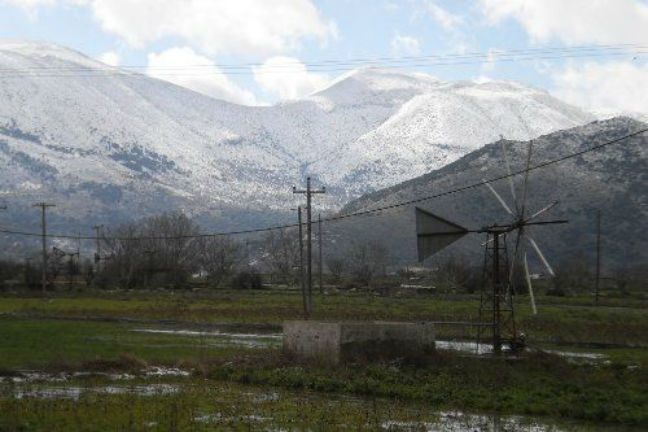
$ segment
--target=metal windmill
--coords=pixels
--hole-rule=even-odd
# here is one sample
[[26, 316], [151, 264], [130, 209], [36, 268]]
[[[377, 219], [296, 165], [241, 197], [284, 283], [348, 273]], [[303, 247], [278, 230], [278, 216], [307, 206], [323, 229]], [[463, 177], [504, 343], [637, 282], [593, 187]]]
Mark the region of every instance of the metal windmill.
[[[501, 149], [514, 206], [510, 206], [485, 179], [483, 182], [510, 217], [508, 221], [501, 223], [494, 223], [478, 229], [468, 229], [416, 207], [417, 239], [419, 261], [422, 261], [469, 233], [485, 233], [484, 283], [480, 306], [480, 322], [489, 322], [488, 327], [480, 327], [480, 340], [484, 328], [491, 329], [494, 353], [500, 353], [504, 344], [508, 344], [514, 351], [524, 344], [516, 328], [513, 304], [515, 270], [521, 265], [524, 271], [533, 313], [537, 313], [527, 258], [527, 248], [531, 247], [550, 275], [554, 276], [553, 270], [535, 241], [529, 234], [531, 226], [559, 224], [568, 222], [564, 220], [539, 221], [538, 218], [558, 204], [556, 201], [534, 212], [528, 211], [528, 178], [533, 146], [529, 141], [521, 195], [519, 199], [513, 180], [504, 140], [500, 140]], [[513, 251], [512, 260], [508, 260], [507, 241], [508, 236], [513, 237]]]

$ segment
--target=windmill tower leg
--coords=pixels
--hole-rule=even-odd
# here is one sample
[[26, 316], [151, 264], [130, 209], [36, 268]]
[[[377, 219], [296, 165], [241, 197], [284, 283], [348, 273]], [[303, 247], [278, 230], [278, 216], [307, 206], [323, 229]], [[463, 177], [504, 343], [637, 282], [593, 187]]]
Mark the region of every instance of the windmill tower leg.
[[500, 263], [500, 253], [499, 236], [496, 232], [494, 235], [493, 248], [493, 316], [492, 320], [493, 328], [493, 352], [498, 356], [501, 352], [502, 343], [501, 340], [501, 313], [500, 309], [502, 288], [501, 286]]
[[512, 298], [513, 292], [507, 277], [508, 261], [506, 239], [503, 233], [496, 231], [488, 231], [483, 272], [484, 276], [480, 307], [479, 311], [480, 323], [489, 323], [489, 326], [479, 326], [478, 344], [485, 339], [485, 333], [490, 330], [493, 352], [497, 355], [501, 354], [504, 344], [509, 344], [513, 349], [516, 345], [517, 335]]

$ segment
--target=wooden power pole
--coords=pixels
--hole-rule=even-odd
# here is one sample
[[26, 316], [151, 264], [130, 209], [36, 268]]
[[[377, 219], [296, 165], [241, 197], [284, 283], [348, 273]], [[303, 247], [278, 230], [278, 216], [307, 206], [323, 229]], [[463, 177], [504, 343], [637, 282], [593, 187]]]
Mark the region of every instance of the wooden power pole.
[[318, 214], [318, 268], [319, 290], [321, 295], [323, 295], [323, 279], [322, 270], [323, 266], [322, 259], [322, 227], [321, 214]]
[[43, 295], [46, 291], [47, 279], [47, 263], [46, 228], [46, 209], [49, 207], [55, 207], [55, 205], [44, 202], [34, 203], [33, 207], [41, 207], [42, 217], [42, 273], [41, 280]]
[[311, 188], [311, 178], [307, 176], [307, 186], [305, 190], [299, 190], [293, 185], [293, 194], [305, 194], [307, 199], [307, 219], [306, 223], [307, 231], [307, 294], [309, 307], [309, 311], [312, 312], [312, 204], [312, 194], [322, 194], [326, 192], [324, 187], [315, 190]]
[[595, 305], [599, 304], [600, 275], [601, 253], [601, 211], [597, 209], [597, 230], [596, 253], [596, 274], [595, 279]]
[[301, 290], [302, 294], [303, 302], [304, 313], [307, 318], [310, 316], [310, 307], [306, 290], [304, 274], [304, 262], [303, 239], [302, 214], [302, 209], [299, 205], [297, 209], [298, 213], [298, 225], [299, 247], [299, 277]]
[[95, 273], [98, 273], [100, 269], [101, 255], [101, 238], [103, 235], [103, 225], [95, 225], [93, 227], [96, 233], [95, 242], [96, 240], [96, 249], [94, 261], [95, 263]]

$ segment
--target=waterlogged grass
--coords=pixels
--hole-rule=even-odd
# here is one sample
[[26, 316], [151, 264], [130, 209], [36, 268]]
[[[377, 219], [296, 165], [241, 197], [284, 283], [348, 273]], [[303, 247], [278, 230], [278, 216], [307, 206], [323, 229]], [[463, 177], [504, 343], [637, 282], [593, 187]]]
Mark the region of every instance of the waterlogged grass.
[[[532, 315], [525, 298], [518, 299], [517, 319], [531, 346], [577, 352], [594, 352], [606, 355], [604, 360], [565, 360], [552, 356], [533, 355], [519, 362], [469, 358], [439, 353], [416, 365], [375, 363], [332, 368], [314, 364], [297, 364], [282, 357], [278, 349], [228, 344], [216, 336], [134, 332], [142, 328], [163, 328], [162, 323], [176, 322], [176, 328], [200, 331], [218, 323], [276, 331], [284, 320], [301, 318], [301, 298], [297, 292], [277, 289], [258, 291], [186, 291], [61, 293], [46, 299], [10, 294], [0, 298], [0, 374], [23, 369], [56, 370], [140, 370], [146, 365], [184, 366], [196, 376], [179, 382], [182, 390], [169, 394], [148, 395], [84, 392], [79, 399], [14, 398], [0, 391], [0, 430], [253, 430], [258, 429], [375, 430], [387, 420], [429, 422], [437, 410], [460, 410], [545, 417], [648, 428], [648, 303], [636, 299], [624, 306], [615, 299], [600, 307], [591, 306], [591, 299], [539, 297], [540, 315]], [[315, 319], [477, 321], [478, 296], [437, 297], [433, 296], [381, 297], [355, 292], [344, 292], [316, 297]], [[275, 400], [251, 402], [238, 394], [251, 385], [287, 395]], [[475, 328], [437, 325], [437, 338], [475, 337]], [[340, 396], [365, 398], [352, 403], [339, 403]]]
[[313, 365], [296, 365], [266, 356], [247, 359], [236, 363], [213, 364], [206, 369], [206, 377], [244, 384], [263, 385], [320, 392], [344, 393], [367, 397], [382, 397], [405, 401], [416, 401], [436, 410], [451, 409], [584, 420], [594, 422], [648, 426], [648, 371], [641, 368], [629, 368], [624, 365], [574, 364], [554, 356], [546, 355], [533, 355], [521, 360], [490, 360], [462, 357], [449, 354], [437, 354], [418, 361], [417, 365], [372, 363], [332, 368]]
[[[491, 430], [496, 422], [506, 430], [569, 431], [616, 431], [620, 429], [583, 423], [563, 422], [556, 424], [550, 421], [518, 417], [500, 417], [496, 415], [474, 415], [458, 412], [438, 412], [428, 404], [406, 402], [391, 398], [358, 398], [335, 394], [323, 394], [300, 390], [279, 390], [272, 388], [193, 379], [168, 384], [177, 391], [144, 395], [135, 392], [114, 394], [101, 391], [114, 383], [96, 382], [70, 383], [58, 389], [83, 387], [84, 391], [75, 398], [13, 397], [17, 390], [4, 389], [0, 396], [0, 430], [15, 431], [66, 431], [75, 430], [94, 431], [117, 430], [139, 431], [284, 430], [320, 430], [325, 431], [348, 430], [366, 431], [389, 430], [393, 431], [448, 430], [458, 431]], [[151, 383], [141, 382], [132, 385], [146, 385]], [[48, 388], [41, 388], [44, 395]]]
[[147, 363], [158, 365], [192, 364], [207, 358], [226, 357], [243, 354], [250, 351], [244, 347], [226, 344], [218, 338], [136, 332], [133, 324], [108, 322], [80, 321], [13, 319], [5, 318], [0, 320], [0, 368], [5, 370], [54, 368], [65, 369], [78, 369], [94, 362], [107, 361], [107, 366], [121, 358], [132, 357], [140, 359]]
[[[0, 313], [28, 316], [45, 316], [110, 319], [125, 318], [137, 320], [171, 320], [198, 323], [261, 323], [279, 326], [283, 320], [302, 318], [301, 297], [296, 290], [274, 289], [258, 291], [183, 291], [62, 293], [56, 298], [45, 299], [6, 296], [0, 299]], [[648, 347], [648, 301], [630, 300], [625, 308], [619, 299], [605, 299], [601, 307], [592, 307], [590, 298], [572, 298], [540, 297], [538, 301], [540, 314], [533, 316], [526, 298], [522, 297], [517, 300], [516, 313], [520, 329], [526, 333], [529, 341], [536, 343], [597, 344], [638, 347]], [[342, 292], [323, 296], [316, 294], [314, 319], [367, 320], [387, 320], [478, 321], [478, 296], [437, 297], [433, 296], [381, 297], [355, 292]], [[437, 326], [438, 337], [474, 337], [477, 329], [469, 327]]]

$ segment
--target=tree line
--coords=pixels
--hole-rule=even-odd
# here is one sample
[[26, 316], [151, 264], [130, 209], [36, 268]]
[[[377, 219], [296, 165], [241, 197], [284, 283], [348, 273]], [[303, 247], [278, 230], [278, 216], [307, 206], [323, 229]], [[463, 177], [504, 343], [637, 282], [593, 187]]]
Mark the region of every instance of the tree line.
[[[91, 286], [101, 288], [184, 288], [198, 285], [213, 288], [261, 288], [264, 281], [292, 286], [300, 286], [302, 275], [298, 229], [292, 228], [270, 231], [257, 238], [238, 238], [230, 236], [199, 236], [201, 229], [197, 222], [183, 213], [173, 212], [122, 223], [99, 238], [101, 245], [101, 254], [96, 261], [81, 258], [81, 254], [64, 252], [55, 247], [48, 253], [47, 277], [49, 286], [65, 284]], [[374, 289], [385, 284], [408, 285], [410, 281], [446, 292], [475, 292], [481, 289], [483, 282], [482, 268], [464, 258], [450, 255], [434, 261], [431, 268], [419, 273], [395, 265], [387, 247], [375, 240], [358, 238], [347, 238], [336, 243], [326, 244], [322, 264], [326, 283], [337, 287]], [[556, 276], [547, 290], [559, 295], [585, 291], [592, 286], [593, 271], [583, 256], [571, 256], [556, 266]], [[27, 262], [0, 261], [0, 283], [6, 287], [10, 281], [21, 281], [33, 288], [39, 288], [41, 281], [40, 260], [36, 258]], [[619, 269], [607, 279], [615, 280], [621, 289], [632, 288], [645, 273], [638, 269]], [[517, 291], [523, 295], [526, 290], [520, 269], [514, 282]], [[319, 267], [318, 256], [314, 253], [313, 262], [314, 274]]]

